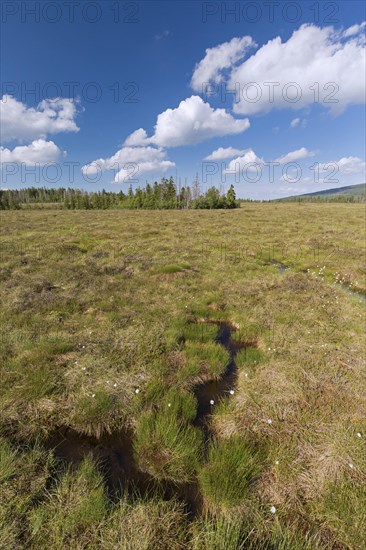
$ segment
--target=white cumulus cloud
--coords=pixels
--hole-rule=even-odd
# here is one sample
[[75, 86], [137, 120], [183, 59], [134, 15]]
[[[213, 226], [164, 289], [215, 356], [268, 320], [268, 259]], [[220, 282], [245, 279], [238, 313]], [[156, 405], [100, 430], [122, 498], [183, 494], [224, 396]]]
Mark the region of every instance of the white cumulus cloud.
[[22, 146], [18, 146], [11, 150], [0, 146], [0, 161], [1, 165], [9, 163], [23, 163], [28, 166], [44, 165], [57, 162], [61, 156], [62, 152], [56, 144], [52, 141], [46, 141], [43, 139], [38, 139], [28, 145]]
[[147, 135], [146, 131], [142, 128], [140, 128], [128, 136], [124, 143], [124, 146], [133, 146], [144, 145], [150, 143], [150, 140]]
[[231, 134], [237, 134], [243, 132], [249, 128], [250, 124], [248, 119], [236, 119], [223, 108], [213, 109], [209, 104], [205, 102], [198, 96], [192, 96], [182, 101], [176, 109], [168, 109], [158, 115], [156, 124], [154, 128], [155, 131], [153, 137], [147, 137], [146, 131], [141, 128], [129, 135], [124, 144], [128, 146], [135, 145], [145, 145], [149, 143], [162, 147], [172, 147], [196, 144], [204, 140], [209, 138]]
[[340, 172], [344, 174], [350, 174], [361, 173], [365, 174], [366, 168], [366, 164], [363, 160], [358, 157], [348, 156], [350, 157], [343, 157], [337, 161], [331, 161], [324, 163], [319, 164], [319, 172], [327, 172], [333, 167], [337, 166]]
[[243, 155], [249, 151], [250, 149], [239, 150], [232, 147], [227, 147], [225, 148], [221, 147], [216, 150], [214, 150], [211, 154], [207, 156], [204, 160], [219, 160], [228, 158], [232, 158], [236, 156], [240, 156]]
[[82, 172], [87, 175], [91, 176], [99, 172], [107, 170], [114, 170], [115, 174], [114, 179], [115, 183], [120, 183], [125, 182], [132, 178], [138, 179], [140, 174], [153, 173], [164, 173], [169, 169], [175, 167], [175, 163], [166, 159], [166, 153], [162, 148], [148, 147], [123, 147], [112, 156], [106, 159], [100, 158], [82, 167]]
[[242, 59], [250, 48], [255, 46], [253, 39], [249, 36], [245, 36], [241, 38], [236, 37], [229, 41], [221, 44], [215, 47], [206, 49], [205, 56], [200, 62], [196, 64], [191, 81], [191, 85], [192, 89], [198, 92], [203, 92], [205, 85], [211, 82], [218, 83], [222, 82], [222, 70], [229, 68]]
[[343, 33], [343, 37], [348, 37], [353, 36], [358, 34], [364, 30], [366, 25], [366, 22], [362, 22], [360, 25], [356, 24], [346, 29]]
[[233, 174], [242, 173], [243, 170], [250, 172], [254, 172], [263, 167], [264, 163], [265, 162], [263, 158], [259, 158], [253, 150], [249, 149], [244, 155], [239, 156], [232, 160], [230, 162], [228, 166], [224, 172], [227, 174]]
[[79, 129], [74, 120], [77, 113], [77, 103], [73, 99], [65, 98], [46, 99], [40, 102], [36, 108], [28, 107], [23, 103], [10, 95], [4, 95], [0, 101], [1, 132], [0, 134], [2, 143], [13, 140], [22, 141], [40, 138], [45, 139], [48, 134], [55, 134], [63, 132], [78, 132]]
[[305, 158], [312, 157], [316, 155], [316, 151], [310, 151], [306, 148], [305, 147], [301, 147], [300, 149], [290, 152], [276, 159], [275, 162], [279, 162], [280, 164], [284, 164], [297, 161]]
[[295, 31], [285, 43], [279, 36], [269, 41], [254, 54], [238, 66], [233, 67], [228, 82], [229, 89], [234, 89], [236, 84], [240, 87], [240, 93], [233, 107], [234, 113], [246, 115], [267, 112], [275, 108], [289, 108], [297, 110], [319, 102], [335, 114], [342, 112], [350, 104], [363, 104], [365, 100], [365, 38], [361, 26], [354, 26], [343, 33], [337, 32], [330, 26], [321, 28], [311, 24], [305, 24]]
[[292, 128], [294, 128], [298, 126], [300, 122], [300, 118], [293, 118], [290, 124], [291, 129]]

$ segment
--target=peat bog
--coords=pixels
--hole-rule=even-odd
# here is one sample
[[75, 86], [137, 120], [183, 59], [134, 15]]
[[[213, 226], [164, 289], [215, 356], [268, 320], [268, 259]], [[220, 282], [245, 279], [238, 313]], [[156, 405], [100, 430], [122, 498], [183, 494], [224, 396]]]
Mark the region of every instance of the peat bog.
[[364, 217], [363, 205], [255, 204], [231, 211], [165, 212], [149, 211], [11, 211], [3, 213], [0, 288], [3, 303], [2, 332], [0, 463], [2, 546], [14, 548], [72, 547], [165, 549], [220, 550], [291, 548], [297, 550], [362, 548], [366, 535], [364, 504], [366, 496], [365, 402], [365, 309], [360, 297], [347, 291], [365, 293], [362, 228]]
[[[90, 457], [96, 462], [104, 478], [110, 497], [115, 500], [126, 490], [137, 494], [143, 497], [148, 497], [149, 493], [153, 496], [158, 490], [164, 499], [170, 499], [176, 497], [183, 502], [188, 513], [195, 515], [202, 511], [202, 498], [197, 480], [190, 483], [174, 483], [166, 481], [158, 482], [150, 475], [139, 468], [134, 455], [133, 443], [134, 435], [132, 430], [123, 430], [109, 434], [105, 434], [98, 438], [82, 434], [71, 428], [64, 427], [55, 430], [44, 445], [53, 451], [55, 456], [60, 459], [68, 466], [78, 467], [85, 458]], [[223, 374], [216, 379], [199, 384], [192, 390], [197, 399], [197, 414], [193, 424], [203, 430], [205, 437], [205, 455], [207, 452], [208, 444], [212, 437], [209, 420], [214, 406], [219, 404], [223, 399], [228, 399], [235, 393], [237, 373], [237, 367], [235, 361], [235, 356], [238, 351], [246, 348], [247, 343], [233, 340], [230, 336], [235, 329], [228, 321], [215, 321], [219, 328], [216, 342], [223, 346], [230, 354], [230, 360]], [[252, 347], [254, 342], [249, 342]]]

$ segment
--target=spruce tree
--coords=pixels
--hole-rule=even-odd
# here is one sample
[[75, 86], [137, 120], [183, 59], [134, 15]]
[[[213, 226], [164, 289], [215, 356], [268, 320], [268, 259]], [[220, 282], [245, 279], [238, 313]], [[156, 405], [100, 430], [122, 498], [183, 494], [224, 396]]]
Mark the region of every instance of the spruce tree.
[[227, 208], [233, 208], [237, 207], [236, 195], [235, 190], [233, 184], [231, 184], [226, 196], [226, 202]]

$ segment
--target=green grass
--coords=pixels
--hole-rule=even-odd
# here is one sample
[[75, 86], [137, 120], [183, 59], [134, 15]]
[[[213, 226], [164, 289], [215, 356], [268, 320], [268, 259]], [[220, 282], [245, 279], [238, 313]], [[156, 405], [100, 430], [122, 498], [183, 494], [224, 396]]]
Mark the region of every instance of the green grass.
[[214, 343], [203, 343], [187, 341], [183, 349], [184, 359], [184, 365], [177, 374], [180, 379], [196, 381], [214, 379], [219, 378], [223, 373], [230, 360], [230, 354], [220, 344]]
[[0, 518], [0, 548], [21, 548], [28, 545], [29, 539], [28, 516], [32, 513], [37, 502], [41, 502], [47, 494], [47, 487], [55, 478], [57, 471], [55, 463], [51, 453], [43, 449], [41, 444], [37, 442], [31, 445], [24, 445], [16, 447], [11, 446], [2, 436], [0, 442], [0, 491], [1, 495]]
[[365, 506], [366, 498], [366, 486], [363, 480], [357, 478], [353, 480], [345, 478], [338, 482], [331, 484], [326, 493], [320, 508], [319, 513], [320, 518], [327, 518], [328, 523], [332, 532], [336, 533], [337, 537], [345, 547], [360, 548], [365, 544], [366, 536], [366, 510]]
[[251, 485], [260, 471], [261, 465], [259, 455], [241, 438], [234, 437], [227, 440], [223, 440], [215, 441], [210, 445], [207, 463], [201, 469], [199, 475], [200, 486], [206, 503], [208, 508], [227, 507], [244, 504], [249, 494]]
[[183, 263], [166, 265], [161, 267], [156, 270], [157, 273], [168, 274], [172, 274], [182, 272], [188, 269], [190, 269], [190, 267], [189, 263], [185, 262]]
[[130, 501], [124, 496], [113, 509], [111, 513], [101, 527], [99, 533], [99, 537], [95, 541], [96, 547], [109, 549], [118, 548], [129, 550], [149, 550], [156, 548], [168, 550], [188, 547], [189, 537], [186, 518], [181, 504], [175, 501], [163, 501], [156, 496], [148, 499], [137, 499]]
[[218, 335], [219, 330], [219, 326], [215, 324], [201, 323], [189, 323], [184, 327], [183, 332], [184, 339], [190, 341], [206, 343], [215, 341]]
[[[6, 548], [167, 548], [232, 548], [295, 549], [362, 548], [365, 539], [364, 494], [366, 464], [365, 383], [365, 304], [338, 283], [366, 294], [364, 262], [364, 207], [360, 204], [247, 203], [234, 211], [123, 211], [55, 211], [51, 209], [2, 212], [0, 291], [1, 298], [0, 479], [2, 497], [0, 546]], [[69, 429], [82, 433], [87, 441], [107, 447], [119, 431], [131, 433], [137, 464], [162, 486], [164, 479], [171, 484], [198, 483], [205, 503], [195, 518], [186, 515], [183, 504], [173, 497], [165, 501], [160, 492], [141, 497], [128, 493], [113, 501], [108, 495], [103, 477], [92, 464], [69, 472], [55, 460], [49, 447], [49, 435]], [[233, 325], [232, 339], [237, 341], [235, 392], [213, 408], [205, 426], [216, 445], [206, 449], [203, 429], [194, 425], [198, 407], [194, 393], [195, 385], [220, 379], [230, 358], [217, 339], [220, 321]], [[292, 268], [282, 273], [270, 263], [273, 258]]]
[[99, 527], [107, 513], [109, 505], [100, 474], [96, 472], [95, 465], [89, 460], [85, 460], [76, 473], [67, 472], [61, 481], [55, 488], [46, 502], [40, 506], [34, 508], [29, 515], [31, 547], [36, 548], [50, 546], [54, 548], [64, 548], [70, 544], [76, 544], [80, 548], [85, 547], [90, 539], [97, 535]]
[[170, 388], [165, 395], [162, 401], [162, 412], [167, 415], [174, 416], [180, 419], [188, 421], [192, 421], [195, 419], [197, 412], [197, 401], [194, 395], [188, 391], [180, 390], [175, 390], [174, 388]]
[[80, 426], [79, 430], [89, 434], [94, 434], [100, 437], [104, 430], [111, 431], [110, 425], [113, 424], [113, 419], [116, 412], [113, 396], [102, 389], [96, 389], [94, 393], [80, 397], [74, 405], [71, 418], [71, 421], [74, 426]]
[[1, 441], [0, 452], [0, 483], [3, 483], [13, 476], [16, 470], [16, 451], [11, 448], [10, 444], [6, 441]]
[[239, 351], [236, 355], [235, 360], [237, 367], [240, 369], [246, 366], [255, 368], [261, 364], [265, 359], [264, 353], [254, 347], [250, 346], [244, 349]]
[[192, 546], [193, 550], [205, 550], [209, 549], [218, 550], [244, 550], [247, 546], [247, 534], [245, 522], [240, 518], [225, 519], [224, 517], [207, 515], [194, 526], [194, 542]]
[[203, 435], [198, 429], [181, 421], [173, 415], [164, 412], [158, 413], [144, 413], [138, 422], [134, 444], [134, 449], [140, 468], [160, 480], [164, 479], [178, 482], [186, 482], [193, 479], [202, 457], [203, 447]]

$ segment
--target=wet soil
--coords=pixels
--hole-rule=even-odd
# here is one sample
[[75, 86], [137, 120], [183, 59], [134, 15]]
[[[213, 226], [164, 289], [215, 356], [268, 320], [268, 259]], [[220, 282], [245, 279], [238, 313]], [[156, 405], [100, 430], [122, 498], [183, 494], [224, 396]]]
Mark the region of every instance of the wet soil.
[[[133, 452], [133, 430], [123, 430], [116, 433], [103, 435], [100, 439], [82, 434], [68, 427], [64, 427], [55, 431], [47, 442], [47, 447], [54, 449], [54, 454], [66, 464], [73, 467], [77, 467], [85, 457], [90, 456], [96, 461], [103, 475], [110, 498], [115, 501], [124, 491], [136, 493], [142, 496], [146, 496], [158, 493], [165, 499], [177, 498], [184, 503], [187, 513], [197, 515], [202, 508], [202, 500], [197, 481], [186, 483], [176, 483], [166, 480], [158, 481], [149, 474], [139, 469]], [[228, 322], [217, 322], [219, 329], [217, 340], [230, 354], [230, 360], [223, 374], [219, 379], [210, 381], [197, 385], [193, 390], [198, 402], [197, 415], [193, 424], [204, 431], [206, 443], [206, 450], [212, 435], [210, 431], [209, 420], [214, 408], [221, 400], [230, 398], [236, 386], [237, 370], [235, 362], [235, 355], [241, 349], [245, 348], [245, 344], [232, 339], [231, 334], [234, 329]]]
[[273, 259], [272, 261], [271, 259], [271, 264], [277, 267], [278, 267], [278, 271], [279, 273], [283, 273], [290, 268], [286, 265], [278, 261]]

